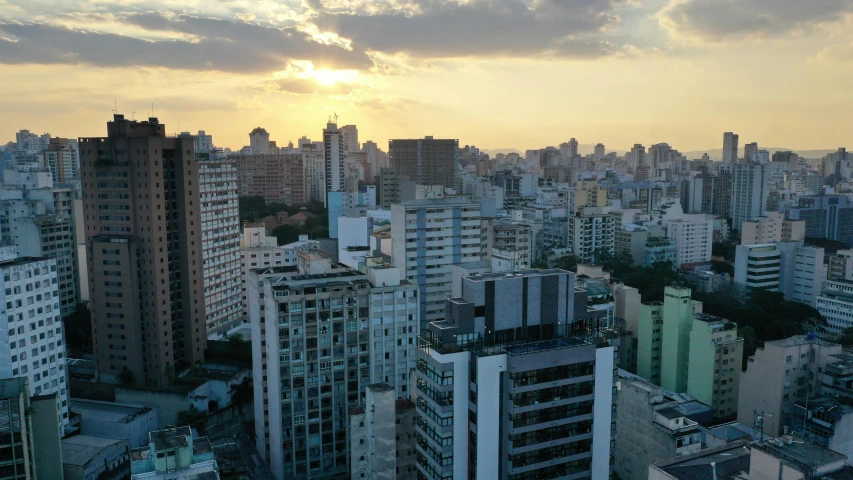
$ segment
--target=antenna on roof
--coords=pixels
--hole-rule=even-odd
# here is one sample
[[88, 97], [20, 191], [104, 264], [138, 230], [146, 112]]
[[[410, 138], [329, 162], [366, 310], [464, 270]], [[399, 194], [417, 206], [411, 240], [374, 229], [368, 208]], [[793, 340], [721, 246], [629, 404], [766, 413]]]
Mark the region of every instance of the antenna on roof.
[[117, 114], [117, 102], [114, 98], [114, 109], [111, 111], [115, 114]]

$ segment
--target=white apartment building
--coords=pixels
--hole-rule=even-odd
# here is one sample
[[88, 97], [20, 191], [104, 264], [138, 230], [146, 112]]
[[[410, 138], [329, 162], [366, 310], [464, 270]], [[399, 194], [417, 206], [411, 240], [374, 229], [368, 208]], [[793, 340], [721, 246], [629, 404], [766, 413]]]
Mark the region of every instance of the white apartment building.
[[736, 164], [732, 165], [733, 184], [732, 189], [733, 194], [732, 203], [732, 230], [741, 231], [743, 222], [755, 220], [767, 214], [767, 202], [769, 195], [769, 187], [770, 165], [750, 162]]
[[444, 318], [445, 310], [444, 299], [451, 289], [451, 265], [481, 260], [481, 205], [464, 199], [423, 199], [392, 205], [392, 245], [394, 264], [401, 268], [401, 278], [419, 286], [420, 317], [423, 324]]
[[841, 280], [828, 280], [822, 292], [816, 299], [816, 308], [827, 321], [828, 325], [815, 332], [818, 338], [827, 341], [834, 341], [844, 330], [853, 326], [853, 281]]
[[594, 262], [594, 255], [597, 250], [614, 252], [616, 216], [610, 215], [608, 207], [584, 207], [581, 213], [567, 217], [567, 247], [570, 253], [578, 258], [578, 262], [589, 263]]
[[815, 306], [824, 278], [824, 248], [804, 246], [799, 242], [778, 242], [753, 245], [740, 245], [736, 247], [736, 254], [734, 282], [750, 288], [765, 288], [782, 292], [787, 300], [796, 301]]
[[705, 263], [710, 261], [713, 241], [713, 216], [702, 214], [688, 214], [677, 220], [668, 221], [667, 236], [676, 247], [676, 256], [675, 267], [679, 268], [686, 264]]
[[290, 267], [295, 268], [297, 264], [297, 256], [299, 252], [319, 248], [319, 242], [315, 240], [309, 240], [307, 235], [300, 235], [299, 241], [284, 245], [278, 247], [276, 237], [267, 235], [265, 226], [256, 227], [245, 227], [240, 243], [242, 319], [246, 319], [248, 314], [246, 291], [246, 282], [252, 270], [271, 267]]
[[314, 202], [325, 202], [325, 163], [324, 152], [320, 149], [316, 149], [314, 144], [309, 143], [302, 148], [303, 162], [303, 168], [305, 176], [306, 196], [307, 200]]
[[60, 297], [56, 259], [40, 257], [19, 257], [17, 247], [13, 245], [0, 246], [0, 324], [0, 362], [0, 378], [24, 376], [29, 377], [30, 395], [41, 395], [56, 394], [58, 402], [60, 433], [64, 436], [69, 428], [68, 388], [63, 326], [61, 318]]
[[[0, 187], [0, 241], [18, 246], [18, 253], [22, 256], [55, 258], [59, 285], [61, 313], [63, 317], [74, 312], [79, 298], [79, 290], [77, 262], [77, 247], [74, 208], [75, 194], [73, 188], [58, 188], [54, 186], [52, 174], [36, 165], [20, 165], [8, 165], [3, 173], [3, 183]], [[100, 177], [99, 182], [108, 180]]]
[[70, 140], [65, 138], [52, 138], [46, 149], [43, 153], [45, 166], [51, 173], [54, 181], [61, 183], [79, 180], [79, 168], [76, 142]]
[[805, 235], [805, 220], [788, 220], [784, 218], [784, 214], [780, 212], [768, 212], [766, 216], [759, 217], [754, 221], [744, 221], [741, 230], [741, 245], [749, 245], [767, 243], [773, 243], [781, 241], [796, 241], [803, 242]]
[[781, 268], [781, 254], [776, 247], [776, 244], [758, 244], [756, 245], [740, 245], [736, 247], [736, 253], [734, 281], [749, 288], [778, 288]]
[[208, 337], [217, 338], [242, 321], [242, 276], [240, 253], [240, 231], [239, 202], [237, 190], [237, 166], [234, 160], [229, 160], [222, 152], [196, 152], [196, 160], [199, 166], [199, 195], [201, 220], [202, 252], [206, 320]]
[[418, 286], [400, 278], [400, 268], [386, 264], [373, 264], [366, 267], [371, 288], [369, 334], [371, 345], [371, 360], [370, 383], [386, 383], [394, 389], [398, 399], [409, 398], [410, 375], [416, 364], [417, 337], [419, 333], [419, 305], [417, 296]]

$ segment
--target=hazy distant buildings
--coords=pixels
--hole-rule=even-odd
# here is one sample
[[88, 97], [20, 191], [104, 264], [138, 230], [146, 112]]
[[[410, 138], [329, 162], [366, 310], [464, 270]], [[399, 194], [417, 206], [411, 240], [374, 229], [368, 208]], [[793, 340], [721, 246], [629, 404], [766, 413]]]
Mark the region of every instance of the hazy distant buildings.
[[806, 224], [804, 236], [812, 238], [825, 238], [840, 241], [853, 246], [853, 200], [844, 195], [807, 195], [799, 197], [798, 207], [786, 209], [786, 218], [793, 220], [805, 220]]
[[139, 123], [117, 114], [108, 125], [108, 137], [80, 139], [82, 177], [92, 179], [84, 183], [84, 212], [89, 220], [86, 227], [91, 309], [93, 321], [95, 363], [102, 381], [119, 383], [123, 381], [155, 386], [166, 384], [170, 371], [202, 360], [206, 343], [205, 306], [198, 163], [195, 158], [193, 139], [166, 137], [165, 127], [154, 118]]
[[456, 159], [458, 148], [458, 140], [452, 139], [434, 139], [431, 135], [421, 139], [397, 139], [389, 141], [389, 155], [392, 168], [395, 174], [406, 177], [417, 184], [428, 185], [441, 185], [447, 188], [456, 188]]
[[746, 162], [733, 165], [733, 185], [732, 189], [733, 195], [731, 214], [732, 222], [731, 228], [740, 232], [743, 222], [755, 220], [767, 214], [767, 202], [769, 195], [769, 183], [770, 169], [769, 165], [752, 162]]
[[80, 179], [79, 172], [76, 143], [66, 138], [51, 138], [47, 148], [43, 151], [45, 167], [51, 172], [54, 182], [61, 183], [65, 183]]
[[303, 169], [303, 154], [298, 152], [274, 154], [229, 155], [229, 159], [236, 162], [238, 175], [238, 191], [240, 196], [260, 196], [268, 203], [283, 203], [289, 205], [301, 204], [306, 202], [306, 178]]
[[251, 154], [256, 155], [266, 155], [270, 153], [270, 134], [264, 129], [260, 127], [257, 127], [249, 133], [250, 141]]
[[357, 125], [346, 125], [339, 128], [343, 139], [344, 151], [350, 153], [359, 152], [360, 148]]

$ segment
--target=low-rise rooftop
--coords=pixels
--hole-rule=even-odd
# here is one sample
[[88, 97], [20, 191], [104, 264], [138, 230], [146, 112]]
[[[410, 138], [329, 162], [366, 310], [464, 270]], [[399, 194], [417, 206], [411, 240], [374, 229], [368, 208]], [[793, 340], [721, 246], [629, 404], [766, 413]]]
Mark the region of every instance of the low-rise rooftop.
[[98, 456], [98, 454], [106, 449], [123, 443], [126, 444], [127, 440], [123, 439], [102, 437], [89, 435], [76, 435], [62, 439], [61, 443], [62, 455], [62, 463], [68, 465], [85, 466]]

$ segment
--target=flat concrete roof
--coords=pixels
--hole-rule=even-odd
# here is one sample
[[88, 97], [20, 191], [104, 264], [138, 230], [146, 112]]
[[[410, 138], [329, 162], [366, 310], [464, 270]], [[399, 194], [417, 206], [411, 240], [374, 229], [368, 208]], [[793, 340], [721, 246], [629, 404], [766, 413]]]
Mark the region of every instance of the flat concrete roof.
[[89, 416], [96, 417], [99, 421], [115, 423], [128, 423], [139, 416], [151, 410], [151, 408], [146, 406], [80, 399], [71, 399], [70, 404], [70, 409], [74, 412], [78, 413], [84, 417]]
[[[88, 435], [75, 435], [61, 440], [62, 456], [62, 460], [63, 464], [79, 466], [85, 466], [97, 456], [102, 451], [112, 446], [124, 443], [128, 443], [126, 439], [111, 438]], [[124, 453], [124, 448], [119, 451]]]

